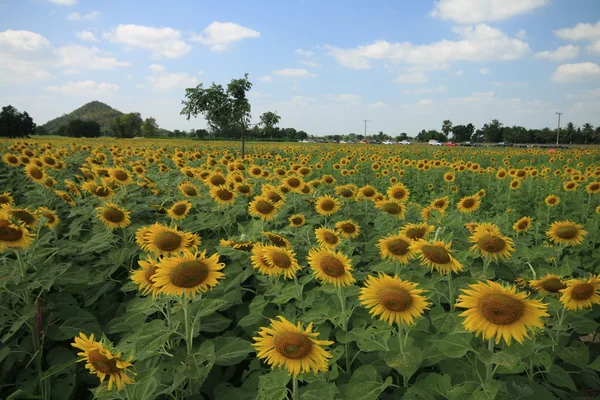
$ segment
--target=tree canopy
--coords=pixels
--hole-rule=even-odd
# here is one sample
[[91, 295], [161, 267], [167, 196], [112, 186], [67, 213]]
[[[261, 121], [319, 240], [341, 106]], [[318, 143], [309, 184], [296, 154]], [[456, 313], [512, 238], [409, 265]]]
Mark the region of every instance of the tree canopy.
[[140, 136], [143, 121], [141, 117], [140, 113], [130, 113], [128, 114], [124, 114], [114, 118], [111, 125], [111, 129], [113, 136], [121, 138], [132, 138], [136, 136]]
[[3, 107], [0, 113], [0, 137], [24, 137], [30, 135], [35, 134], [36, 126], [32, 119], [26, 111], [22, 113], [10, 105]]

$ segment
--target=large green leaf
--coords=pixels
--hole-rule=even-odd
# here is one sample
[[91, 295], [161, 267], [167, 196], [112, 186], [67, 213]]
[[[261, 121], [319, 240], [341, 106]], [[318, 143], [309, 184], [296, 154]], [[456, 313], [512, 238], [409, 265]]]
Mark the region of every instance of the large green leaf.
[[388, 386], [392, 384], [392, 378], [389, 377], [384, 381], [375, 368], [369, 365], [364, 365], [366, 366], [359, 367], [353, 374], [348, 385], [346, 387], [346, 398], [357, 400], [377, 400], [379, 396]]
[[250, 342], [237, 337], [219, 337], [212, 340], [215, 350], [216, 357], [215, 362], [216, 365], [225, 366], [235, 365], [246, 358], [247, 354], [254, 351], [254, 349]]
[[259, 377], [257, 400], [282, 400], [286, 398], [288, 389], [286, 387], [291, 378], [287, 371], [272, 371], [267, 374]]
[[422, 360], [423, 354], [419, 348], [415, 347], [408, 347], [403, 353], [399, 350], [391, 350], [385, 354], [384, 359], [387, 365], [393, 368], [406, 379], [410, 379], [414, 373], [418, 370]]

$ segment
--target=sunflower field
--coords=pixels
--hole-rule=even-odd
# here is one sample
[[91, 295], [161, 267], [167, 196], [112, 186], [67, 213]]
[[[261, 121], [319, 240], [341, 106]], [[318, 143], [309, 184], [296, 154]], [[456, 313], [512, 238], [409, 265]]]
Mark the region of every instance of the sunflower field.
[[591, 148], [563, 150], [405, 146], [273, 144], [251, 144], [242, 159], [238, 143], [179, 140], [31, 139], [2, 141], [0, 148], [0, 399], [208, 399], [317, 400], [422, 399], [580, 399], [600, 397], [600, 151]]

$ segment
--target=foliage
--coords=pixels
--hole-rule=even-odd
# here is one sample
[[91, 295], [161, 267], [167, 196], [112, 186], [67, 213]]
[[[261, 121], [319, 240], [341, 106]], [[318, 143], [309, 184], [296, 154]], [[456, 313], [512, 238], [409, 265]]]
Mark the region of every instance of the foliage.
[[101, 126], [101, 132], [105, 133], [109, 132], [113, 119], [123, 114], [122, 113], [99, 101], [92, 101], [69, 113], [49, 121], [43, 125], [45, 129], [53, 134], [57, 134], [57, 130], [62, 126], [66, 126], [70, 121], [78, 119], [85, 121], [95, 121]]
[[26, 111], [22, 113], [10, 105], [3, 107], [0, 113], [0, 137], [22, 137], [34, 134], [36, 130], [36, 125]]
[[84, 121], [77, 119], [76, 120], [70, 121], [66, 129], [66, 135], [70, 137], [86, 137], [90, 138], [95, 137], [101, 137], [100, 125], [94, 121]]
[[124, 114], [114, 118], [111, 127], [112, 134], [116, 137], [121, 138], [132, 138], [136, 136], [140, 136], [142, 127], [143, 121], [139, 113], [130, 113]]
[[159, 131], [159, 127], [154, 117], [149, 117], [144, 120], [144, 121], [141, 127], [141, 131], [144, 137], [153, 137], [158, 135]]

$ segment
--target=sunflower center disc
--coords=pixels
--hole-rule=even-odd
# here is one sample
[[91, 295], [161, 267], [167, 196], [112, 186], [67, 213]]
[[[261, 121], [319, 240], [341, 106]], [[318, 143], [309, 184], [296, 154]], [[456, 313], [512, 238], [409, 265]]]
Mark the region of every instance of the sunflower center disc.
[[267, 196], [269, 199], [275, 203], [276, 203], [282, 200], [282, 197], [278, 194], [274, 192], [269, 192], [269, 193]]
[[49, 165], [55, 165], [56, 161], [53, 158], [49, 157], [44, 157], [44, 162], [48, 164]]
[[486, 320], [497, 325], [509, 325], [519, 320], [522, 316], [524, 312], [524, 304], [519, 300], [504, 294], [494, 293], [485, 295], [480, 301], [479, 305], [481, 312]]
[[195, 261], [186, 261], [179, 264], [173, 269], [170, 275], [170, 279], [173, 285], [183, 288], [191, 288], [196, 286], [205, 281], [209, 274], [209, 268], [202, 262], [197, 260]]
[[502, 238], [497, 236], [489, 235], [490, 236], [485, 236], [481, 238], [477, 242], [477, 246], [481, 249], [489, 253], [495, 253], [500, 252], [506, 248], [506, 242]]
[[110, 359], [108, 358], [97, 350], [93, 350], [95, 351], [90, 352], [88, 356], [90, 364], [99, 372], [104, 374], [111, 375], [119, 373], [119, 368], [117, 367], [117, 363], [115, 359]]
[[351, 234], [355, 232], [356, 231], [356, 227], [352, 224], [350, 223], [346, 223], [341, 226], [343, 232], [349, 234]]
[[425, 245], [422, 249], [423, 255], [430, 261], [436, 264], [448, 264], [451, 260], [450, 255], [444, 247], [431, 245]]
[[594, 295], [595, 289], [594, 285], [587, 283], [583, 283], [581, 284], [577, 284], [572, 290], [572, 297], [576, 300], [586, 300]]
[[284, 269], [286, 269], [291, 267], [292, 263], [290, 259], [285, 253], [279, 252], [274, 252], [271, 257], [272, 262], [278, 267]]
[[218, 191], [218, 197], [222, 200], [227, 201], [232, 199], [233, 197], [233, 193], [226, 189], [222, 189]]
[[386, 287], [379, 290], [377, 294], [379, 302], [388, 310], [398, 312], [407, 310], [413, 304], [413, 299], [409, 292], [404, 289], [400, 287]]
[[519, 223], [517, 227], [519, 228], [517, 229], [523, 230], [527, 228], [529, 224], [529, 222], [527, 221], [523, 221]]
[[292, 178], [288, 179], [288, 185], [294, 188], [298, 187], [300, 184], [300, 180], [296, 178]]
[[415, 240], [420, 239], [424, 237], [426, 232], [425, 229], [419, 228], [411, 228], [407, 230], [406, 235], [408, 237], [413, 240]]
[[566, 286], [559, 280], [561, 279], [554, 278], [550, 278], [542, 282], [541, 286], [547, 291], [553, 293], [557, 293], [561, 290], [566, 288]]
[[10, 214], [21, 221], [28, 225], [29, 225], [35, 222], [35, 217], [31, 214], [25, 211], [20, 210], [14, 211], [10, 211]]
[[557, 229], [556, 233], [559, 238], [564, 239], [572, 239], [576, 237], [578, 233], [579, 232], [577, 228], [572, 226], [562, 226]]
[[0, 241], [5, 242], [15, 242], [19, 240], [23, 237], [23, 232], [19, 229], [14, 228], [9, 226], [9, 222], [5, 220], [0, 220]]
[[434, 203], [434, 207], [438, 209], [444, 208], [446, 204], [446, 201], [444, 200], [439, 200]]
[[110, 195], [110, 190], [106, 187], [97, 187], [95, 193], [97, 196], [101, 197], [105, 197]]
[[155, 242], [157, 247], [162, 251], [173, 251], [179, 248], [181, 244], [182, 240], [181, 236], [175, 233], [171, 232], [161, 232], [157, 237]]
[[107, 220], [111, 222], [116, 223], [123, 221], [125, 217], [125, 214], [121, 211], [115, 208], [110, 207], [103, 211], [103, 217]]
[[216, 175], [210, 178], [212, 185], [217, 186], [218, 186], [222, 185], [226, 183], [225, 179], [221, 176], [220, 175]]
[[366, 197], [372, 197], [375, 193], [373, 189], [369, 188], [368, 188], [363, 191], [363, 195]]
[[122, 181], [126, 181], [129, 177], [124, 171], [118, 170], [116, 172], [115, 170], [114, 176], [117, 180]]
[[275, 340], [275, 346], [280, 354], [289, 359], [303, 359], [310, 354], [312, 347], [312, 343], [309, 337], [299, 333], [285, 332], [278, 335]]
[[32, 168], [30, 171], [31, 176], [36, 179], [40, 179], [43, 177], [43, 173], [38, 169], [36, 168]]
[[402, 211], [400, 206], [398, 204], [394, 203], [387, 203], [383, 205], [383, 210], [388, 213], [390, 214], [394, 214], [394, 215], [398, 214]]
[[404, 240], [398, 239], [394, 239], [387, 244], [388, 251], [393, 254], [397, 256], [401, 256], [406, 254], [408, 251], [409, 247], [409, 243], [405, 242]]
[[47, 219], [49, 224], [51, 224], [55, 222], [55, 218], [54, 215], [48, 212], [42, 212], [41, 215]]
[[155, 275], [157, 268], [155, 265], [153, 265], [145, 271], [145, 279], [148, 283], [152, 285], [153, 284], [152, 277]]
[[403, 189], [398, 189], [392, 192], [392, 197], [398, 200], [400, 200], [404, 198], [406, 193]]
[[302, 223], [302, 218], [298, 217], [292, 219], [293, 224], [298, 225]]
[[470, 198], [464, 201], [462, 205], [463, 207], [468, 209], [473, 207], [475, 204], [475, 200]]
[[329, 276], [334, 277], [339, 277], [345, 274], [346, 270], [342, 262], [336, 258], [332, 256], [327, 255], [322, 257], [321, 262], [321, 268], [323, 272]]
[[596, 183], [595, 183], [591, 185], [590, 186], [590, 191], [594, 192], [599, 190], [600, 188], [600, 184]]
[[187, 205], [185, 204], [177, 204], [173, 209], [173, 213], [178, 216], [184, 215], [187, 210]]
[[287, 243], [280, 237], [273, 235], [267, 235], [268, 239], [275, 245], [279, 247], [286, 247], [287, 245]]
[[321, 203], [321, 208], [326, 211], [330, 211], [334, 209], [335, 205], [334, 201], [326, 200]]
[[346, 198], [352, 197], [352, 191], [351, 191], [347, 189], [343, 189], [340, 191], [340, 195]]
[[266, 215], [270, 213], [274, 210], [274, 206], [268, 202], [260, 200], [256, 205], [256, 209], [260, 214], [264, 214]]
[[333, 234], [329, 232], [325, 232], [323, 236], [325, 242], [329, 244], [337, 244], [338, 242], [338, 237]]
[[184, 193], [189, 196], [195, 196], [197, 193], [196, 189], [192, 187], [188, 186], [187, 186], [183, 188]]

